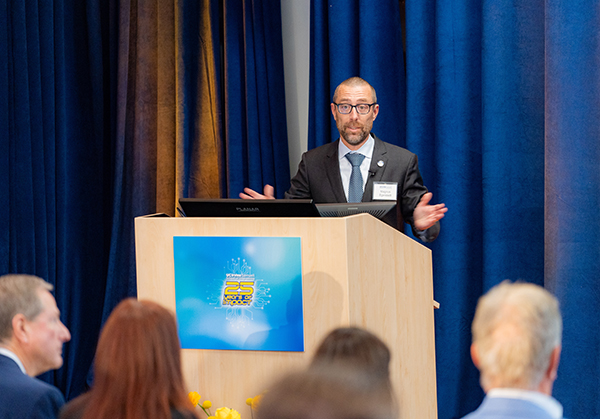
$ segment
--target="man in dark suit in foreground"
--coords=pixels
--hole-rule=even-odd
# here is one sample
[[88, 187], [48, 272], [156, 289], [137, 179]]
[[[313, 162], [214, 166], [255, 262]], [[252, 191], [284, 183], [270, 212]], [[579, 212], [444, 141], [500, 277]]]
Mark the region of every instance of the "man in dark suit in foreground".
[[[369, 83], [358, 77], [353, 77], [341, 83], [335, 90], [331, 110], [340, 134], [340, 139], [304, 153], [297, 172], [291, 181], [291, 187], [285, 194], [285, 198], [312, 199], [316, 203], [357, 202], [368, 202], [380, 200], [397, 200], [396, 211], [391, 211], [382, 220], [398, 229], [403, 230], [403, 222], [409, 223], [415, 235], [425, 242], [433, 241], [439, 233], [439, 221], [447, 210], [444, 204], [429, 205], [432, 195], [423, 184], [416, 155], [403, 148], [384, 142], [370, 132], [379, 111], [375, 90]], [[274, 190], [270, 185], [266, 185], [262, 194], [246, 187], [240, 197], [246, 199], [274, 199]]]
[[518, 419], [525, 418], [548, 419], [562, 419], [563, 409], [559, 402], [551, 396], [554, 382], [556, 378], [561, 349], [562, 321], [556, 298], [540, 286], [526, 283], [510, 283], [506, 281], [492, 289], [479, 300], [472, 327], [473, 339], [471, 354], [474, 363], [480, 371], [480, 382], [487, 395], [479, 408], [463, 419]]
[[37, 277], [29, 275], [5, 275], [0, 278], [0, 418], [22, 419], [29, 418], [56, 418], [65, 401], [63, 395], [57, 388], [34, 377], [47, 371], [61, 367], [63, 363], [62, 350], [63, 343], [70, 340], [70, 333], [60, 319], [60, 314], [54, 298], [51, 293], [52, 285]]

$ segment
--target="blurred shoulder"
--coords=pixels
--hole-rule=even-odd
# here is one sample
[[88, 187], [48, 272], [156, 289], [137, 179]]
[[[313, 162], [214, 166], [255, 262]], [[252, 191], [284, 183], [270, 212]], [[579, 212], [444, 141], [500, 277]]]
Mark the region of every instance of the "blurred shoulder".
[[196, 419], [196, 416], [189, 411], [183, 410], [184, 411], [173, 409], [171, 409], [171, 419]]
[[60, 413], [60, 419], [76, 419], [81, 418], [89, 400], [89, 393], [85, 393], [67, 403], [63, 408]]

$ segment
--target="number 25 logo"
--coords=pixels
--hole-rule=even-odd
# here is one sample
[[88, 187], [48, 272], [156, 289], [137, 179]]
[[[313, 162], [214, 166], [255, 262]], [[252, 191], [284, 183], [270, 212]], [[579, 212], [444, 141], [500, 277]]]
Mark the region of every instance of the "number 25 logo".
[[253, 289], [254, 283], [253, 281], [226, 281], [226, 286], [224, 291], [224, 295], [242, 295], [253, 294], [254, 288]]

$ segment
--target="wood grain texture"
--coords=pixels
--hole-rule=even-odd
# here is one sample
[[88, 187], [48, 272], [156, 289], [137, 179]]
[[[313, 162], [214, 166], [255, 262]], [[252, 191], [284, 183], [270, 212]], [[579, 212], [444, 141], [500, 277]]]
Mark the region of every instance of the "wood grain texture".
[[139, 217], [135, 219], [138, 298], [156, 301], [175, 311], [173, 236], [198, 236], [301, 237], [302, 253], [305, 347], [304, 353], [248, 351], [182, 350], [184, 375], [189, 389], [197, 391], [216, 407], [225, 406], [236, 409], [244, 416], [251, 414], [245, 400], [262, 392], [270, 381], [289, 370], [304, 368], [309, 362], [316, 347], [327, 333], [335, 327], [353, 325], [365, 327], [379, 335], [389, 346], [392, 352], [391, 376], [399, 400], [401, 418], [436, 419], [437, 415], [431, 251], [369, 215], [363, 214], [344, 218], [257, 218], [249, 219], [227, 218], [171, 218]]

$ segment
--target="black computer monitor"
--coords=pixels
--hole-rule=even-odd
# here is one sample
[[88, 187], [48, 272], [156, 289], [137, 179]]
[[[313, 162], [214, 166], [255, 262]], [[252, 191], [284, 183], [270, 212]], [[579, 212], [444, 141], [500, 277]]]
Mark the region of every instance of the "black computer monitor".
[[368, 213], [379, 219], [383, 218], [387, 213], [395, 207], [397, 201], [376, 201], [372, 202], [350, 203], [337, 203], [315, 204], [319, 212], [322, 217], [341, 217], [363, 213]]
[[189, 217], [319, 217], [320, 215], [312, 200], [308, 199], [279, 199], [269, 200], [219, 199], [185, 198], [180, 198], [179, 203], [184, 216]]

